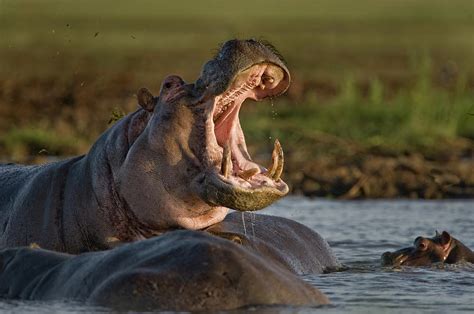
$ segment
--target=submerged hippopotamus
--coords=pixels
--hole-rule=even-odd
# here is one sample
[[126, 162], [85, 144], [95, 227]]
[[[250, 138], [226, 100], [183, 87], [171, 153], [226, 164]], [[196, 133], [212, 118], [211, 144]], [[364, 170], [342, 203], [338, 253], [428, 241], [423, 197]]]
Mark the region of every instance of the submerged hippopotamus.
[[35, 248], [12, 248], [0, 250], [0, 297], [12, 299], [45, 300], [73, 300], [111, 307], [121, 310], [171, 310], [175, 311], [226, 310], [255, 305], [273, 305], [282, 304], [311, 306], [329, 303], [328, 299], [318, 290], [270, 259], [265, 259], [242, 246], [227, 240], [216, 237], [201, 231], [180, 230], [168, 232], [163, 235], [146, 240], [133, 242], [107, 251], [84, 253], [77, 256]]
[[148, 238], [173, 228], [201, 229], [222, 221], [230, 208], [242, 211], [254, 211], [267, 206], [288, 193], [288, 186], [280, 178], [283, 168], [283, 152], [279, 142], [275, 143], [271, 164], [268, 169], [252, 161], [247, 149], [238, 114], [244, 99], [260, 100], [282, 94], [290, 84], [290, 73], [274, 47], [255, 40], [232, 40], [225, 43], [215, 57], [204, 66], [201, 74], [195, 83], [185, 83], [178, 75], [164, 78], [159, 95], [155, 97], [145, 88], [137, 93], [140, 108], [122, 119], [101, 135], [86, 155], [54, 163], [37, 166], [0, 165], [0, 247], [26, 246], [34, 242], [46, 249], [74, 253], [112, 248], [118, 243]]
[[394, 252], [386, 252], [381, 256], [383, 266], [428, 266], [434, 263], [443, 263], [452, 264], [465, 261], [466, 262], [474, 263], [474, 253], [460, 241], [453, 237], [448, 232], [444, 231], [439, 235], [438, 231], [433, 238], [416, 237], [413, 247], [403, 248]]

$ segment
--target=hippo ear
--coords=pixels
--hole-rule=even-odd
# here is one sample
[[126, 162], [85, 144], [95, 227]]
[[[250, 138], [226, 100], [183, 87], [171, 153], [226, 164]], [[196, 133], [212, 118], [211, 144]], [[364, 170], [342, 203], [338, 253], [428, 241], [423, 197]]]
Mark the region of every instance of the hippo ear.
[[154, 108], [156, 104], [156, 99], [147, 88], [142, 88], [138, 90], [137, 95], [138, 102], [141, 107], [145, 110], [151, 112], [153, 112]]
[[444, 246], [449, 246], [449, 245], [451, 241], [451, 237], [449, 233], [445, 231], [443, 231], [440, 237], [441, 243]]
[[435, 232], [435, 237], [439, 237], [441, 235], [438, 231], [437, 229]]

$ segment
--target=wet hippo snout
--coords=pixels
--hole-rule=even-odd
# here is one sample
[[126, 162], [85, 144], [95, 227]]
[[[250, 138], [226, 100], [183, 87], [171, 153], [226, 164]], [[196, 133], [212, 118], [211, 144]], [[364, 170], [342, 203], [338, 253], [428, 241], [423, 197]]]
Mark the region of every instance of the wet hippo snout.
[[393, 264], [393, 255], [392, 253], [387, 251], [388, 252], [383, 253], [381, 257], [381, 260], [382, 266], [389, 266]]

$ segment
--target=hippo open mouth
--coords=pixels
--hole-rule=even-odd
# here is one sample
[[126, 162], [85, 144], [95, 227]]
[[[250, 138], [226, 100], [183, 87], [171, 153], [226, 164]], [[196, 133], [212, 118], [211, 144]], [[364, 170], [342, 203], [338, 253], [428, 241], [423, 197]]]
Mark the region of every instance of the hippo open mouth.
[[[214, 130], [207, 142], [209, 158], [214, 161], [212, 166], [196, 178], [196, 189], [201, 198], [211, 205], [222, 206], [242, 211], [252, 211], [264, 208], [288, 193], [288, 185], [280, 179], [283, 169], [283, 150], [277, 139], [275, 142], [271, 165], [266, 168], [252, 161], [247, 149], [238, 114], [243, 103], [247, 98], [259, 101], [266, 98], [278, 96], [287, 90], [290, 80], [289, 73], [281, 60], [272, 51], [261, 48], [265, 52], [258, 56], [259, 62], [236, 66], [231, 64], [233, 76], [220, 77], [220, 85], [206, 85], [205, 89], [211, 91], [204, 92], [204, 101], [212, 105], [212, 118], [208, 122], [208, 126]], [[214, 63], [206, 65], [202, 75], [196, 84], [197, 88], [205, 82], [208, 74], [206, 70], [211, 67], [213, 75], [216, 71], [216, 64], [214, 59]], [[226, 65], [225, 61], [220, 60], [219, 65], [222, 72], [229, 73], [228, 69], [222, 71], [222, 66]], [[225, 46], [220, 59], [229, 58], [225, 53]]]

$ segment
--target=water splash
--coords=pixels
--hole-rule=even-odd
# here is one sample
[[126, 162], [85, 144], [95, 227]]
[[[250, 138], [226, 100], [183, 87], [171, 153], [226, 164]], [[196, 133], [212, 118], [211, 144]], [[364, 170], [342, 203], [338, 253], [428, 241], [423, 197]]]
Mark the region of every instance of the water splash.
[[278, 115], [274, 107], [274, 99], [272, 96], [270, 99], [271, 108], [271, 112], [272, 120], [275, 120], [276, 116]]
[[242, 222], [245, 236], [247, 236], [247, 234], [245, 222], [245, 212], [241, 212], [242, 218]]

